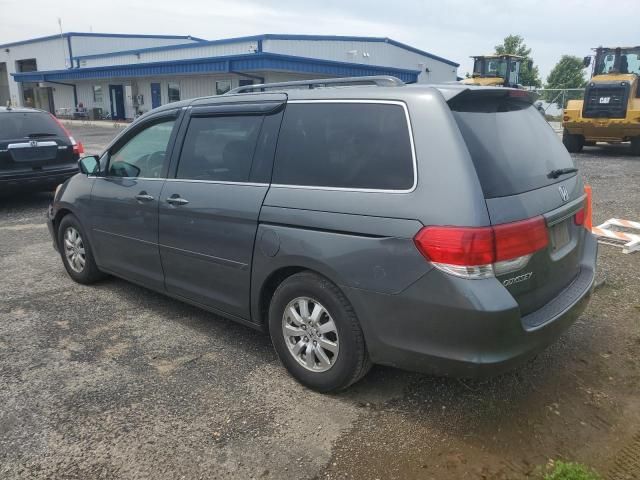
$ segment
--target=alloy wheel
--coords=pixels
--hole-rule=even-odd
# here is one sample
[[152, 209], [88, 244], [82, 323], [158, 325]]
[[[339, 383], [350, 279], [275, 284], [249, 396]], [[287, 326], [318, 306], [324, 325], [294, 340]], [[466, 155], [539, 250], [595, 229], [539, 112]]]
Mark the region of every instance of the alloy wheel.
[[339, 344], [338, 333], [335, 322], [325, 307], [316, 300], [308, 297], [298, 297], [289, 302], [284, 311], [282, 319], [282, 330], [288, 350], [298, 363], [306, 369], [313, 372], [324, 372], [328, 370], [335, 364], [339, 353]]

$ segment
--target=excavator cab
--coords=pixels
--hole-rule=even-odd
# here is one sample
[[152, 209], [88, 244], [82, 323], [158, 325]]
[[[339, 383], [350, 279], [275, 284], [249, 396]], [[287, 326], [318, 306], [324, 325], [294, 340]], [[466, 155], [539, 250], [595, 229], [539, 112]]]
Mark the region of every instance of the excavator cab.
[[463, 80], [462, 83], [470, 85], [493, 86], [500, 86], [516, 88], [521, 88], [519, 81], [520, 70], [524, 58], [520, 56], [507, 54], [501, 55], [495, 55], [473, 56], [474, 62], [473, 73], [471, 77]]

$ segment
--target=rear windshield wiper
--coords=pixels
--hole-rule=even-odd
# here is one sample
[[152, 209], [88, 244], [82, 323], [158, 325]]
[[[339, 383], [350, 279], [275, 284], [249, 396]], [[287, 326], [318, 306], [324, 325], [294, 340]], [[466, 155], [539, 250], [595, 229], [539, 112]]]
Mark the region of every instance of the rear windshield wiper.
[[554, 179], [559, 177], [562, 175], [578, 172], [577, 168], [572, 167], [570, 168], [564, 168], [552, 170], [552, 171], [547, 174], [548, 178]]
[[58, 134], [54, 133], [48, 133], [45, 132], [41, 133], [32, 133], [27, 135], [27, 138], [35, 138], [44, 137], [55, 136]]

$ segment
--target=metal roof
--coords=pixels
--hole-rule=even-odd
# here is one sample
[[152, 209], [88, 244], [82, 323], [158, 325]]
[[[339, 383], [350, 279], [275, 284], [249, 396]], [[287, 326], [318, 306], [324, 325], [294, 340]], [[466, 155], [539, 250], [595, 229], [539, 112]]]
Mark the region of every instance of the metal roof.
[[65, 32], [65, 33], [46, 36], [1, 44], [0, 48], [9, 47], [61, 38], [74, 37], [96, 37], [119, 38], [144, 38], [167, 39], [176, 39], [193, 40], [197, 42], [204, 42], [203, 39], [188, 35], [184, 36], [174, 35], [133, 34], [107, 33], [81, 32]]
[[17, 82], [36, 82], [82, 80], [87, 79], [145, 77], [159, 75], [168, 75], [245, 72], [256, 71], [278, 71], [335, 76], [335, 77], [350, 76], [392, 75], [408, 83], [416, 82], [420, 71], [382, 66], [378, 66], [302, 57], [263, 52], [247, 54], [181, 60], [84, 68], [18, 73], [11, 74]]

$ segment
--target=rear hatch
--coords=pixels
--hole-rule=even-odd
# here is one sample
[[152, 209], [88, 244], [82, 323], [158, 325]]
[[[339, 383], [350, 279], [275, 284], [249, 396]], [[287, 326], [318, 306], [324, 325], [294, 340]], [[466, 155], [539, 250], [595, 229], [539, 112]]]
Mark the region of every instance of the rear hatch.
[[37, 111], [9, 111], [0, 112], [0, 175], [7, 175], [40, 172], [46, 173], [51, 170], [73, 167], [79, 156], [78, 147], [63, 127], [49, 113]]
[[[448, 101], [472, 159], [483, 191], [491, 223], [495, 226], [537, 218], [542, 229], [546, 228], [548, 243], [542, 248], [532, 253], [525, 265], [497, 270], [496, 276], [519, 303], [522, 316], [538, 310], [571, 284], [580, 272], [581, 258], [586, 231], [582, 225], [584, 212], [584, 187], [571, 157], [552, 128], [540, 115], [533, 104], [535, 97], [524, 91], [508, 89], [468, 90]], [[524, 235], [533, 230], [523, 229]]]

